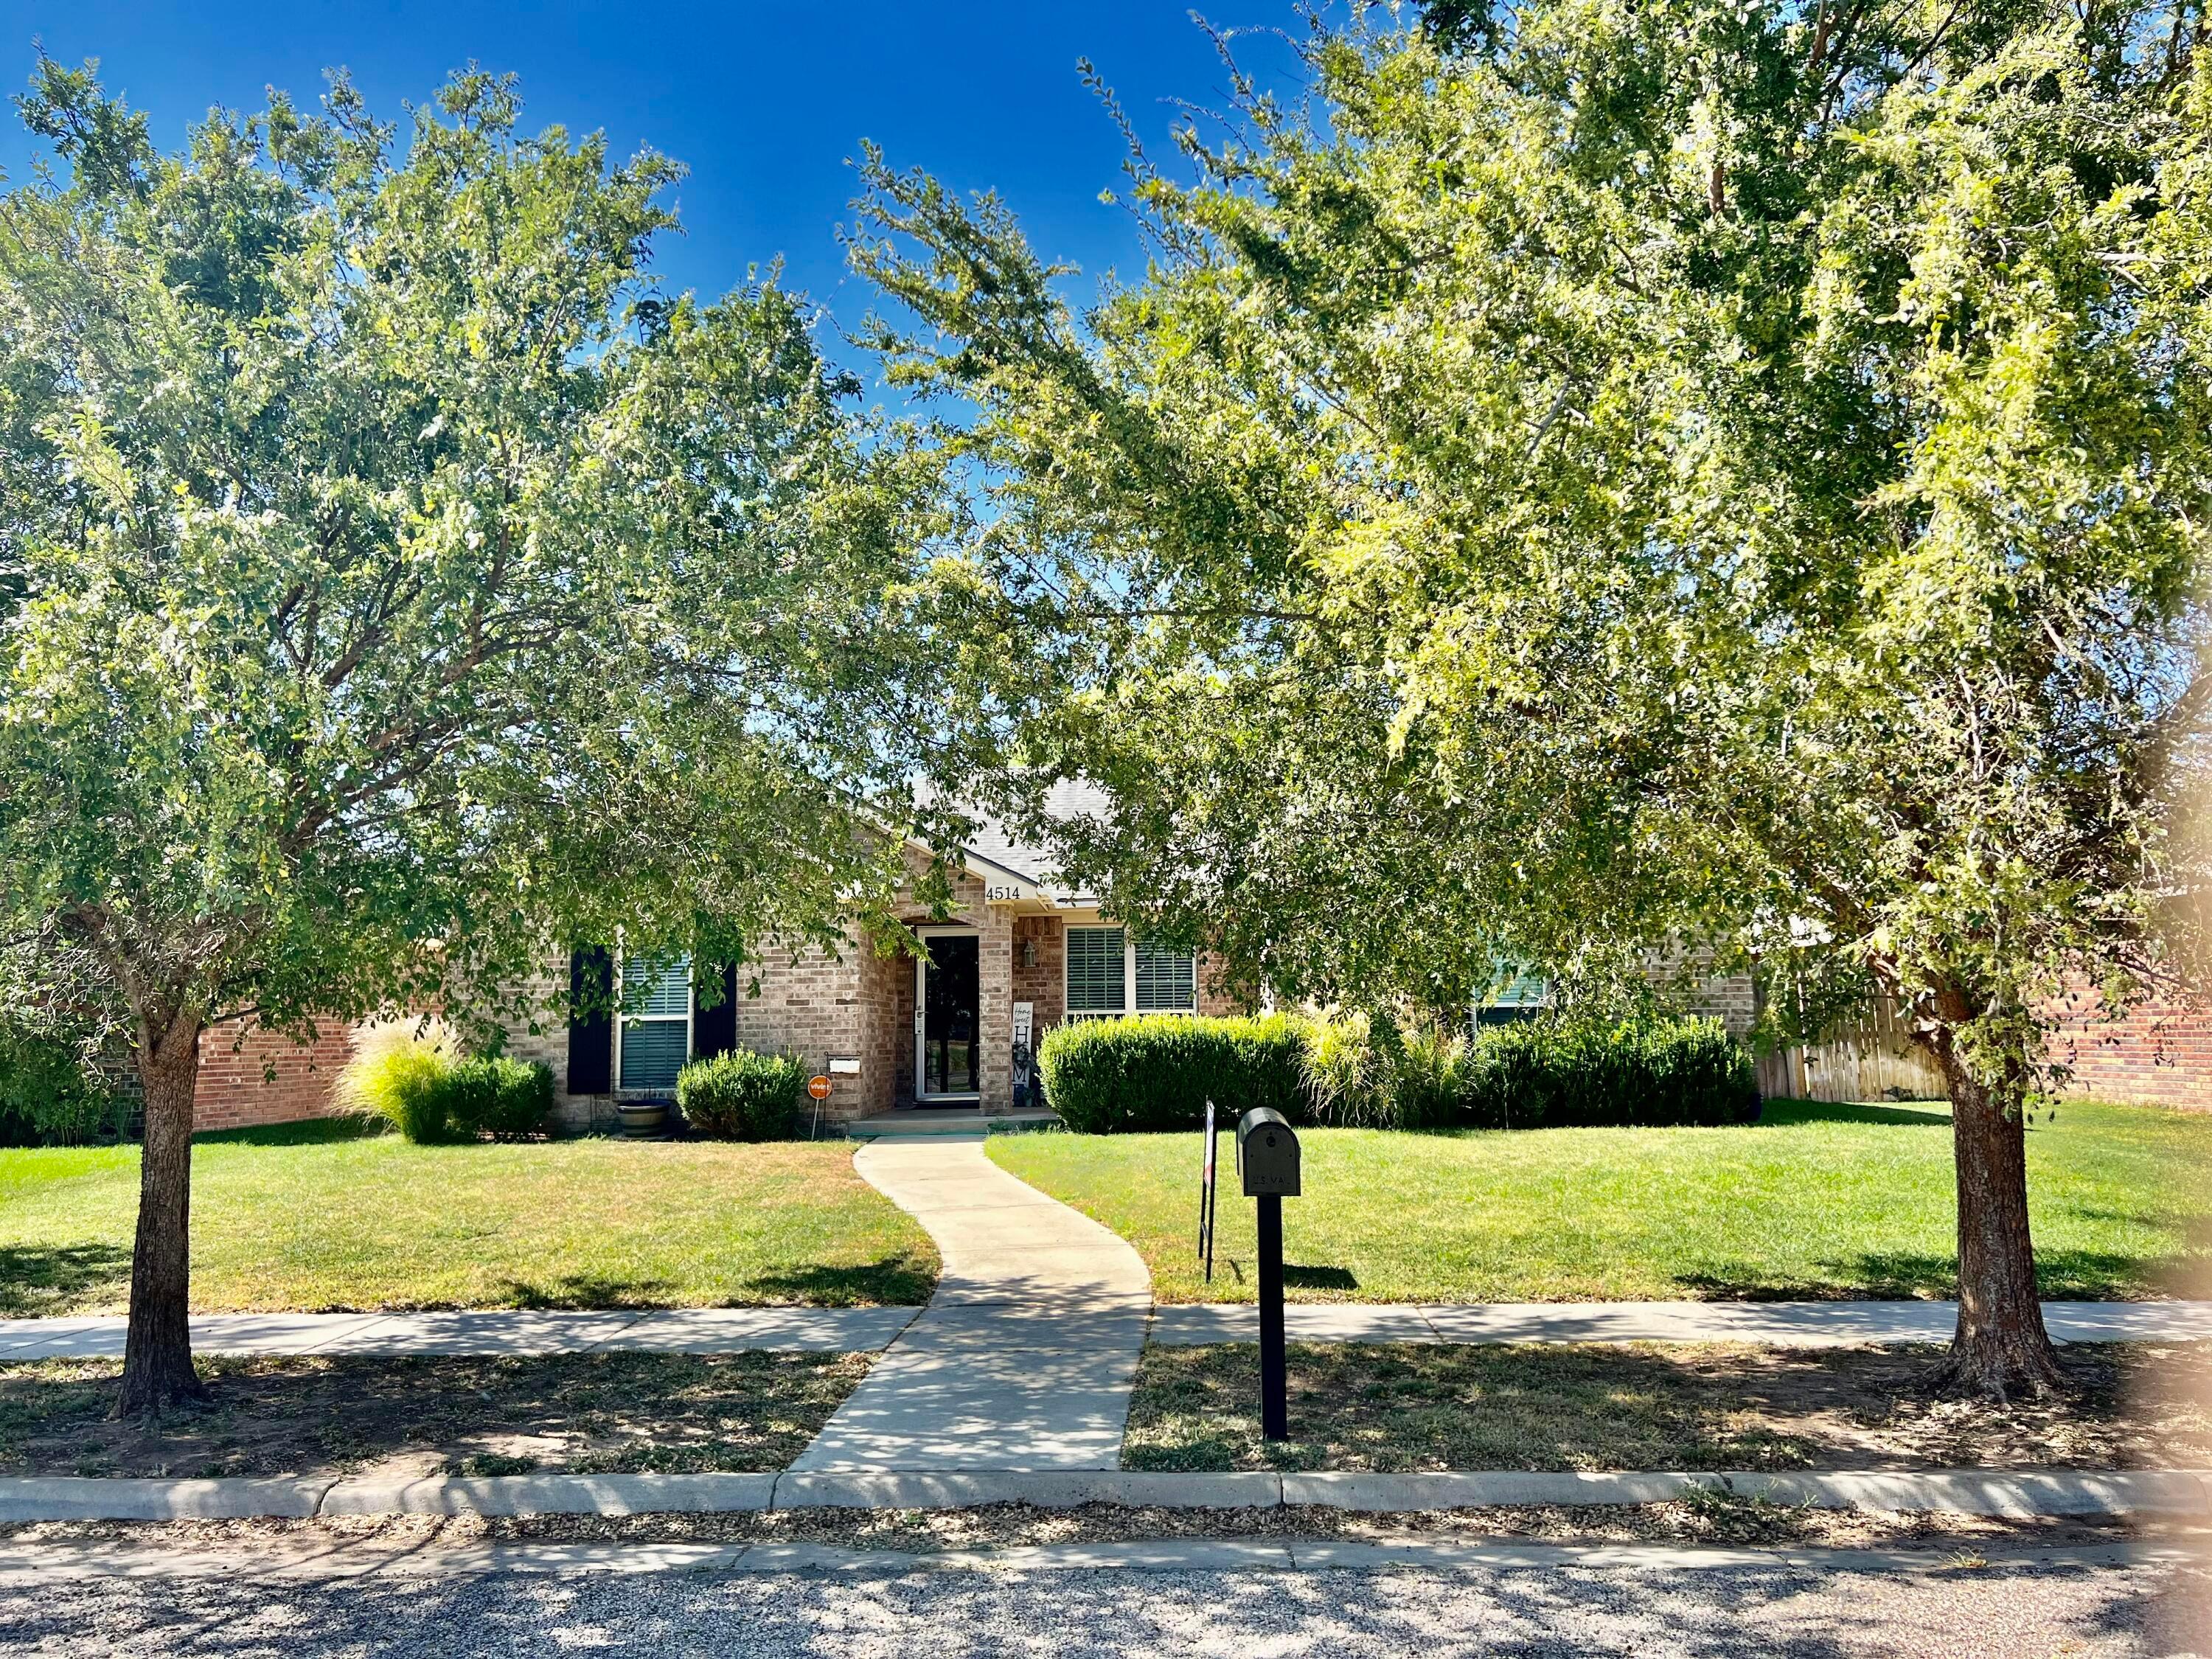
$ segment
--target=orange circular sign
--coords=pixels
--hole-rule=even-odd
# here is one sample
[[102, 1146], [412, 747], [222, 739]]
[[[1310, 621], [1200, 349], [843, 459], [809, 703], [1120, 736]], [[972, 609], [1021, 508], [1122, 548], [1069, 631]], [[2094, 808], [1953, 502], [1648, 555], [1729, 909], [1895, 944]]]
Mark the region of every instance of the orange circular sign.
[[807, 1087], [810, 1097], [817, 1101], [825, 1100], [830, 1097], [831, 1091], [830, 1079], [825, 1075], [817, 1075], [809, 1079]]

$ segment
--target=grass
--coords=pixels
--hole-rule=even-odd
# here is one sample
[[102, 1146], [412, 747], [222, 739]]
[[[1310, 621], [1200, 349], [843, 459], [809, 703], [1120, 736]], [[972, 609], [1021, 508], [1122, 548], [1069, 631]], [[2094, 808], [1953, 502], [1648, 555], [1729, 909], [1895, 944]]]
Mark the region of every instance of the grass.
[[[196, 1311], [921, 1304], [934, 1287], [937, 1253], [918, 1225], [854, 1175], [848, 1143], [660, 1143], [586, 1139], [535, 1144], [419, 1146], [337, 1121], [204, 1135], [193, 1149], [192, 1305]], [[121, 1311], [126, 1302], [139, 1169], [137, 1147], [0, 1150], [0, 1316]]]
[[2063, 1352], [2070, 1386], [2063, 1397], [1999, 1408], [1929, 1397], [1925, 1386], [1936, 1350], [1903, 1348], [1783, 1350], [1734, 1345], [1483, 1346], [1297, 1344], [1288, 1352], [1289, 1441], [1270, 1444], [1259, 1436], [1257, 1346], [1148, 1347], [1139, 1369], [1123, 1451], [1123, 1467], [1152, 1469], [1540, 1470], [2191, 1467], [2212, 1458], [2212, 1392], [2205, 1377], [2208, 1346], [2079, 1347]]
[[203, 1358], [198, 1366], [212, 1388], [212, 1404], [153, 1420], [110, 1421], [119, 1360], [44, 1360], [0, 1365], [0, 1474], [208, 1478], [353, 1473], [381, 1466], [391, 1472], [512, 1474], [539, 1470], [702, 1472], [779, 1470], [799, 1452], [867, 1371], [868, 1356], [753, 1352], [713, 1356], [605, 1354], [511, 1358]]
[[[1401, 1302], [1705, 1298], [1945, 1297], [1955, 1290], [1952, 1150], [1946, 1109], [1771, 1103], [1761, 1123], [1723, 1128], [1592, 1129], [1422, 1133], [1321, 1129], [1302, 1131], [1304, 1196], [1284, 1202], [1286, 1289], [1292, 1300]], [[2204, 1221], [2212, 1206], [2212, 1115], [2069, 1103], [2028, 1135], [2031, 1203], [2044, 1293], [2057, 1298], [2136, 1298], [2160, 1294], [2210, 1258]], [[1003, 1167], [1127, 1237], [1146, 1261], [1162, 1302], [1253, 1300], [1254, 1204], [1236, 1195], [1232, 1145], [1224, 1138], [1215, 1280], [1204, 1283], [1194, 1253], [1199, 1135], [994, 1137], [986, 1150]]]

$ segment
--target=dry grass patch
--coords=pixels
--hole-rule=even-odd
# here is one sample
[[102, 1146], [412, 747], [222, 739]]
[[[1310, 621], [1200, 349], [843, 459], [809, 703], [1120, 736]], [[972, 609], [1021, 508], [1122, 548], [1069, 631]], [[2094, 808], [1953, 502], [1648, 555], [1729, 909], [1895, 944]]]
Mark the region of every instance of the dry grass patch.
[[782, 1511], [509, 1517], [393, 1516], [319, 1520], [143, 1522], [89, 1522], [0, 1524], [0, 1538], [27, 1544], [113, 1543], [198, 1550], [232, 1548], [251, 1560], [344, 1547], [413, 1552], [492, 1543], [810, 1544], [906, 1552], [1217, 1538], [1388, 1541], [1505, 1540], [1568, 1545], [1666, 1543], [1733, 1547], [1922, 1547], [1936, 1552], [2051, 1547], [2132, 1540], [2201, 1546], [2206, 1529], [2163, 1522], [2107, 1518], [2000, 1518], [1941, 1512], [1858, 1512], [1788, 1507], [1725, 1494], [1698, 1493], [1674, 1502], [1630, 1506], [1516, 1506], [1384, 1515], [1310, 1506], [1269, 1509], [1170, 1509], [1093, 1504], [1056, 1510], [1016, 1504], [926, 1510], [817, 1509]]
[[2098, 1345], [2063, 1352], [2069, 1389], [2062, 1397], [2000, 1408], [1933, 1396], [1926, 1385], [1938, 1351], [1925, 1347], [1778, 1349], [1728, 1344], [1602, 1346], [1292, 1344], [1289, 1361], [1290, 1441], [1272, 1446], [1259, 1436], [1257, 1346], [1148, 1347], [1140, 1366], [1123, 1455], [1125, 1467], [1154, 1469], [1553, 1470], [2195, 1467], [2212, 1463], [2212, 1345]]
[[202, 1360], [215, 1395], [210, 1406], [148, 1422], [107, 1420], [121, 1364], [113, 1359], [30, 1361], [0, 1366], [0, 1474], [195, 1477], [316, 1475], [374, 1469], [498, 1474], [540, 1471], [750, 1471], [781, 1469], [803, 1448], [866, 1373], [871, 1356], [752, 1352], [708, 1356], [599, 1354], [520, 1358], [307, 1358]]

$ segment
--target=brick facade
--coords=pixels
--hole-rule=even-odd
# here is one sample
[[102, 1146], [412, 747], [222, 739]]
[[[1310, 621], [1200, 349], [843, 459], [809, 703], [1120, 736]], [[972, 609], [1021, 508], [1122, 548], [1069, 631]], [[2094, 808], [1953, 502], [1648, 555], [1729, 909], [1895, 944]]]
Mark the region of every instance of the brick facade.
[[247, 1024], [242, 1030], [225, 1024], [202, 1035], [194, 1109], [196, 1132], [259, 1126], [331, 1115], [338, 1109], [334, 1095], [337, 1075], [352, 1054], [352, 1027], [333, 1022], [323, 1024], [313, 1040], [303, 1042]]
[[2068, 1092], [2083, 1097], [2212, 1112], [2212, 1009], [2156, 1000], [2133, 1006], [2116, 1019], [2110, 1018], [2100, 993], [2094, 987], [2079, 985], [2059, 1000], [2059, 1024], [2047, 1043], [2053, 1060], [2072, 1069]]
[[[1066, 998], [1066, 926], [1061, 917], [1047, 915], [1022, 917], [1015, 924], [1013, 932], [1012, 1000], [1033, 1005], [1033, 1042], [1064, 1019]], [[1035, 961], [1024, 962], [1025, 954]]]

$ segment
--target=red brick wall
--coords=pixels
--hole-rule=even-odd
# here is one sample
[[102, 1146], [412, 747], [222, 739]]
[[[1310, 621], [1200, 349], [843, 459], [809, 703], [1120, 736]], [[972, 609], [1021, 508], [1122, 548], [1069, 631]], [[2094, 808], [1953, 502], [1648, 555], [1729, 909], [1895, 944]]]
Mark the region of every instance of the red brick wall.
[[[1030, 916], [1018, 920], [1013, 933], [1012, 999], [1033, 1004], [1033, 1042], [1042, 1040], [1043, 1034], [1057, 1026], [1065, 1016], [1065, 922], [1058, 916]], [[1034, 964], [1025, 964], [1023, 958], [1025, 945], [1035, 954]]]
[[2101, 995], [2094, 987], [2076, 987], [2060, 1000], [2060, 1023], [2048, 1042], [2052, 1058], [2073, 1070], [2068, 1091], [2086, 1097], [2212, 1111], [2212, 1009], [2191, 1009], [2177, 1002], [2154, 1000], [2134, 1006], [2116, 1020], [2108, 1018]]
[[1197, 960], [1198, 1011], [1202, 1016], [1225, 1017], [1246, 1014], [1254, 1012], [1250, 1006], [1233, 995], [1220, 982], [1220, 967], [1214, 958], [1201, 952]]
[[287, 1122], [333, 1115], [337, 1108], [332, 1096], [337, 1075], [351, 1054], [351, 1027], [334, 1022], [323, 1024], [315, 1040], [304, 1043], [254, 1027], [221, 1026], [203, 1035], [200, 1046], [200, 1070], [195, 1096], [195, 1130], [206, 1131]]

